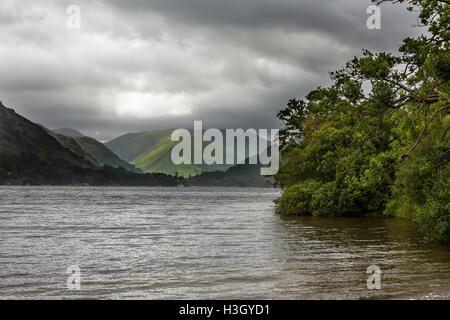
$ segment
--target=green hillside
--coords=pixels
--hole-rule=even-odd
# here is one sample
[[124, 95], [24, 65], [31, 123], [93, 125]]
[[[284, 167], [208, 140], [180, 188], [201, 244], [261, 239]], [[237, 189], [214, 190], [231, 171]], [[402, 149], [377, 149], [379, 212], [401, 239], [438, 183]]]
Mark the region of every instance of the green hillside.
[[[154, 146], [146, 152], [142, 154], [134, 160], [131, 163], [145, 172], [160, 172], [172, 175], [178, 174], [178, 176], [186, 177], [198, 175], [204, 172], [224, 171], [233, 165], [217, 165], [195, 164], [188, 164], [174, 165], [171, 159], [171, 153], [174, 146], [178, 144], [178, 142], [171, 141], [171, 137], [170, 134], [163, 138]], [[192, 148], [192, 155], [193, 153], [193, 141], [191, 142]], [[203, 146], [204, 147], [209, 143], [204, 143]]]
[[31, 122], [25, 118], [15, 113], [13, 109], [6, 108], [3, 104], [0, 104], [0, 154], [10, 156], [20, 156], [25, 153], [30, 153], [40, 159], [47, 158], [48, 161], [65, 166], [76, 166], [84, 168], [93, 167], [88, 163], [78, 156], [62, 147], [55, 138], [50, 136], [44, 128], [37, 124]]
[[143, 173], [143, 171], [126, 162], [121, 159], [104, 145], [104, 144], [92, 138], [86, 136], [80, 137], [73, 137], [55, 133], [48, 129], [49, 134], [56, 138], [59, 143], [81, 157], [95, 165], [101, 167], [106, 165], [114, 168], [118, 168], [120, 167], [132, 172], [139, 173]]
[[96, 159], [79, 144], [75, 138], [68, 136], [54, 133], [54, 132], [40, 125], [48, 134], [56, 139], [59, 143], [59, 144], [73, 152], [75, 154], [95, 165], [99, 165]]
[[131, 162], [132, 164], [141, 169], [145, 172], [163, 172], [167, 174], [173, 175], [177, 174], [180, 176], [188, 176], [192, 174], [198, 174], [202, 171], [194, 165], [183, 165], [177, 166], [172, 163], [171, 158], [171, 151], [173, 147], [178, 143], [176, 142], [172, 142], [169, 135], [163, 138], [155, 145], [150, 149], [143, 153]]
[[[156, 175], [150, 174], [137, 174], [129, 172], [124, 169], [116, 169], [109, 166], [101, 168], [86, 160], [89, 155], [82, 153], [89, 149], [88, 145], [92, 140], [83, 140], [84, 148], [69, 139], [64, 139], [66, 146], [62, 144], [42, 126], [34, 123], [19, 115], [12, 110], [0, 103], [0, 184], [14, 184], [18, 185], [29, 184], [69, 185], [78, 184], [103, 185], [177, 185], [176, 180], [168, 176], [160, 174]], [[76, 154], [71, 149], [77, 150]]]
[[186, 164], [176, 165], [172, 163], [171, 156], [172, 149], [178, 142], [171, 141], [171, 135], [174, 130], [161, 130], [159, 131], [153, 131], [128, 134], [117, 138], [104, 144], [116, 154], [123, 159], [129, 161], [131, 164], [147, 173], [163, 173], [171, 175], [179, 174], [179, 176], [186, 177], [197, 175], [203, 172], [211, 172], [219, 170], [225, 171], [232, 165], [204, 165]]
[[159, 131], [155, 131], [136, 133], [132, 133], [121, 136], [110, 141], [105, 144], [108, 148], [114, 152], [117, 156], [126, 161], [130, 163], [144, 153], [150, 150], [156, 146], [161, 140], [165, 138], [170, 137], [172, 130], [161, 130]]
[[[191, 176], [195, 176], [205, 172], [225, 171], [234, 165], [222, 164], [224, 165], [188, 164], [174, 165], [171, 159], [171, 153], [173, 148], [178, 142], [171, 141], [171, 135], [173, 130], [163, 130], [159, 131], [153, 131], [138, 133], [127, 134], [104, 144], [121, 158], [127, 161], [136, 167], [148, 173], [163, 173], [171, 175], [176, 175], [187, 178]], [[224, 147], [224, 157], [226, 157], [227, 150]], [[204, 142], [203, 147], [207, 146], [210, 142]], [[249, 156], [248, 146], [246, 152], [246, 157]], [[195, 144], [191, 141], [192, 148]]]
[[137, 173], [143, 173], [143, 171], [131, 165], [125, 161], [121, 159], [109, 149], [102, 143], [92, 138], [88, 137], [75, 138], [79, 145], [81, 145], [83, 149], [90, 153], [95, 159], [100, 166], [108, 165], [112, 167], [117, 168], [121, 167], [129, 171]]

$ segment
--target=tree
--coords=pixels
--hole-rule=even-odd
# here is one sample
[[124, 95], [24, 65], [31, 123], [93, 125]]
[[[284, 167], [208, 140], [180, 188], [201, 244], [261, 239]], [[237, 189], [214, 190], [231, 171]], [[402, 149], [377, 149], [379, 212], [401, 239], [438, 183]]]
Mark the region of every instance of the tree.
[[[450, 33], [449, 23], [450, 11], [448, 1], [429, 0], [425, 1], [409, 0], [409, 11], [418, 8], [420, 22], [428, 27], [428, 34], [415, 38], [405, 38], [397, 54], [374, 53], [364, 49], [362, 57], [355, 57], [340, 70], [331, 73], [332, 85], [326, 88], [319, 88], [309, 93], [304, 100], [292, 99], [278, 115], [285, 127], [279, 132], [284, 161], [276, 179], [279, 186], [285, 190], [278, 203], [280, 213], [296, 214], [291, 208], [302, 214], [323, 215], [362, 215], [375, 212], [408, 217], [420, 222], [424, 230], [432, 230], [427, 237], [448, 241], [449, 224], [441, 222], [449, 220], [442, 201], [449, 200], [448, 188], [437, 198], [434, 181], [443, 181], [450, 173], [448, 165], [449, 149], [449, 90], [450, 61], [449, 48]], [[302, 197], [301, 205], [292, 205], [297, 197], [296, 193], [311, 189], [312, 184], [317, 191], [309, 197]], [[436, 215], [436, 209], [442, 219], [428, 219], [427, 215]], [[430, 224], [439, 224], [439, 229]], [[374, 1], [380, 4], [388, 1]], [[401, 0], [389, 2], [406, 2]]]

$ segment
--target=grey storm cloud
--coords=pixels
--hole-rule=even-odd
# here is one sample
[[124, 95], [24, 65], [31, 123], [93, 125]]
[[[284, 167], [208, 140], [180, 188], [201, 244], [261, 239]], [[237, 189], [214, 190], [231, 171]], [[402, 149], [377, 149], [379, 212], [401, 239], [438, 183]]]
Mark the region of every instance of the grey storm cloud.
[[[421, 33], [423, 29], [410, 27], [416, 23], [416, 16], [406, 11], [405, 6], [388, 4], [381, 6], [382, 30], [369, 30], [366, 26], [368, 0], [220, 0], [149, 0], [111, 1], [4, 0], [0, 5], [0, 99], [25, 116], [50, 128], [72, 127], [101, 140], [107, 140], [124, 133], [167, 128], [192, 127], [194, 120], [204, 120], [204, 127], [231, 128], [265, 128], [278, 127], [277, 113], [292, 97], [303, 97], [309, 90], [329, 84], [328, 72], [339, 68], [364, 48], [379, 51], [394, 51], [404, 37]], [[68, 5], [77, 4], [81, 11], [81, 30], [71, 30], [66, 27]]]

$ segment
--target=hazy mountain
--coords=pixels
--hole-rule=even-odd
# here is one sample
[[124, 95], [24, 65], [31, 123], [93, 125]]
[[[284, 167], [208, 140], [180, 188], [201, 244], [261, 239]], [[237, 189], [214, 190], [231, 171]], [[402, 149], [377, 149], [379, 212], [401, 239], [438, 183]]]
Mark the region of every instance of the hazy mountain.
[[52, 129], [52, 131], [58, 134], [59, 134], [71, 137], [84, 137], [85, 135], [78, 131], [79, 130], [68, 128], [61, 128], [59, 129]]
[[[84, 150], [92, 150], [87, 146], [92, 140], [83, 141], [84, 145], [75, 144], [69, 140], [70, 146], [64, 146], [53, 135], [49, 134], [49, 130], [38, 124], [34, 123], [19, 115], [13, 110], [6, 107], [0, 103], [0, 184], [87, 184], [96, 185], [176, 185], [176, 180], [166, 175], [137, 174], [129, 172], [123, 169], [117, 169], [110, 167], [101, 168], [86, 160], [80, 153]], [[94, 152], [89, 154], [95, 159]], [[79, 150], [75, 153], [70, 149]]]

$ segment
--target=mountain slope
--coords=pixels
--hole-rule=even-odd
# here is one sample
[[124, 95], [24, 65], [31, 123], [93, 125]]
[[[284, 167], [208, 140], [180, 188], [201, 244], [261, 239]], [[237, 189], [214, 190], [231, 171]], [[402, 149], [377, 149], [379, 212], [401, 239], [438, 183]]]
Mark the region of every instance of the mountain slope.
[[110, 167], [100, 168], [95, 166], [90, 162], [59, 143], [55, 137], [49, 134], [47, 129], [26, 119], [0, 103], [0, 184], [52, 184], [56, 185], [69, 184], [114, 185], [177, 185], [175, 179], [164, 175], [135, 174], [122, 169], [115, 169]]
[[122, 159], [130, 163], [138, 157], [147, 151], [153, 149], [161, 140], [170, 136], [173, 130], [161, 130], [159, 131], [153, 131], [137, 133], [132, 133], [121, 136], [110, 141], [105, 143], [106, 146]]
[[[171, 141], [171, 135], [174, 130], [162, 130], [158, 131], [153, 131], [138, 133], [134, 133], [121, 136], [104, 144], [120, 157], [136, 167], [141, 169], [145, 172], [156, 173], [162, 173], [181, 176], [186, 178], [206, 172], [225, 171], [237, 163], [235, 154], [235, 160], [234, 164], [213, 165], [199, 164], [188, 164], [174, 165], [171, 159], [171, 154], [173, 147], [179, 143]], [[245, 153], [247, 158], [249, 155], [248, 145], [247, 144]], [[207, 146], [210, 142], [203, 142], [203, 148]], [[226, 157], [227, 151], [224, 147], [224, 157]], [[191, 144], [193, 147], [193, 134], [191, 133], [192, 140]]]
[[129, 162], [136, 167], [141, 169], [145, 172], [150, 173], [163, 173], [171, 175], [177, 174], [180, 176], [187, 177], [200, 174], [206, 171], [226, 170], [231, 165], [214, 165], [210, 166], [206, 165], [186, 164], [176, 165], [172, 163], [171, 156], [172, 148], [179, 143], [171, 141], [171, 135], [174, 130], [161, 130], [157, 131], [151, 131], [139, 133], [135, 133], [123, 135], [104, 144], [121, 158]]
[[[160, 140], [153, 148], [142, 154], [134, 160], [131, 163], [145, 172], [160, 172], [171, 175], [178, 175], [186, 178], [200, 174], [204, 172], [224, 171], [233, 165], [226, 165], [228, 164], [219, 165], [215, 164], [211, 165], [201, 164], [186, 164], [176, 165], [172, 162], [171, 155], [173, 147], [177, 145], [180, 142], [171, 141], [170, 133], [169, 135]], [[203, 145], [204, 148], [208, 143], [204, 142]], [[193, 149], [193, 141], [190, 142]], [[195, 152], [191, 149], [192, 154]]]
[[14, 178], [19, 178], [23, 176], [29, 176], [35, 178], [41, 177], [43, 179], [57, 180], [59, 178], [51, 179], [51, 170], [54, 168], [62, 179], [66, 179], [72, 172], [78, 169], [85, 169], [93, 167], [90, 163], [61, 146], [55, 138], [50, 136], [42, 127], [29, 121], [1, 104], [0, 107], [0, 153], [3, 171], [3, 180], [7, 177]]
[[52, 129], [52, 131], [58, 134], [59, 134], [71, 137], [81, 137], [86, 136], [77, 130], [69, 128], [61, 128], [59, 129]]
[[0, 154], [6, 155], [17, 156], [25, 152], [32, 153], [42, 159], [46, 158], [50, 161], [64, 163], [68, 165], [73, 165], [86, 168], [91, 166], [90, 164], [71, 152], [67, 152], [67, 150], [59, 144], [55, 138], [50, 136], [41, 126], [31, 122], [25, 118], [15, 113], [13, 109], [6, 108], [3, 104], [0, 104]]
[[102, 143], [92, 138], [88, 137], [83, 137], [79, 138], [76, 138], [76, 140], [82, 147], [85, 150], [91, 154], [100, 166], [107, 165], [112, 167], [117, 168], [121, 167], [129, 171], [137, 173], [143, 173], [143, 171], [131, 165], [125, 161], [121, 159], [109, 149]]
[[97, 166], [110, 166], [114, 168], [118, 168], [120, 167], [132, 172], [139, 173], [144, 173], [139, 169], [122, 160], [102, 143], [92, 138], [84, 136], [82, 137], [72, 137], [55, 133], [48, 129], [48, 133], [56, 138], [59, 143], [81, 157]]

